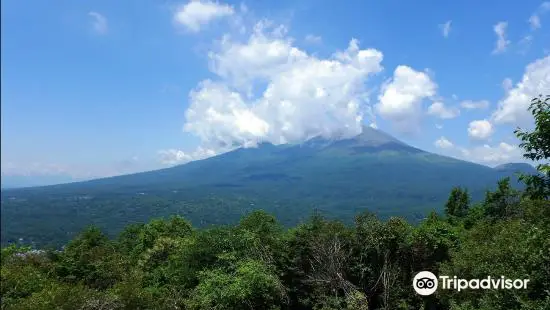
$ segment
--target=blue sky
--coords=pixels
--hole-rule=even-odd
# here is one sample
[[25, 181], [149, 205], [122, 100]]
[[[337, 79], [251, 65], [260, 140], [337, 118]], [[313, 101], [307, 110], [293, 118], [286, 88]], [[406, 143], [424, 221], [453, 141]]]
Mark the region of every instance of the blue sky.
[[1, 155], [2, 177], [46, 178], [45, 183], [60, 181], [59, 177], [77, 179], [120, 174], [159, 168], [214, 155], [232, 149], [228, 145], [249, 147], [260, 141], [297, 143], [317, 134], [333, 137], [356, 134], [362, 124], [375, 126], [413, 145], [429, 151], [490, 165], [522, 160], [511, 131], [517, 126], [528, 127], [533, 124], [525, 110], [531, 97], [543, 92], [550, 94], [550, 1], [463, 1], [447, 2], [421, 1], [205, 1], [182, 2], [172, 1], [50, 1], [2, 0], [2, 124]]

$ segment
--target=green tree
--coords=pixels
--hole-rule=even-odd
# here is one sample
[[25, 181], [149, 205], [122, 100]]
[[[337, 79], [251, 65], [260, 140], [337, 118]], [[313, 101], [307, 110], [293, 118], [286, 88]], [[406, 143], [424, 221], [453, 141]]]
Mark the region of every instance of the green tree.
[[244, 309], [276, 309], [286, 302], [286, 298], [285, 289], [277, 276], [271, 267], [260, 261], [254, 260], [245, 260], [238, 263], [234, 270], [215, 269], [201, 272], [200, 276], [201, 280], [192, 294], [188, 303], [191, 309], [233, 309], [237, 310]]
[[2, 309], [6, 309], [15, 303], [20, 299], [28, 297], [35, 293], [40, 291], [54, 282], [50, 277], [51, 264], [44, 253], [30, 250], [29, 248], [25, 248], [13, 246], [10, 246], [2, 249], [2, 260], [0, 284]]
[[23, 310], [48, 309], [71, 310], [76, 309], [88, 310], [105, 309], [121, 309], [121, 305], [117, 297], [115, 296], [93, 290], [79, 284], [63, 284], [55, 283], [41, 291], [34, 294], [28, 298], [20, 300], [10, 308], [12, 309]]
[[485, 214], [492, 219], [501, 219], [517, 215], [520, 210], [518, 207], [520, 200], [520, 192], [512, 188], [510, 184], [510, 177], [499, 180], [496, 192], [487, 191], [483, 204], [485, 209]]
[[459, 187], [452, 188], [452, 190], [447, 202], [445, 206], [445, 212], [448, 216], [453, 217], [457, 217], [461, 218], [467, 215], [470, 205], [470, 197], [467, 189], [463, 189]]
[[57, 257], [55, 272], [64, 281], [74, 283], [82, 282], [88, 286], [93, 288], [104, 289], [113, 285], [121, 276], [123, 272], [122, 265], [122, 261], [116, 250], [114, 245], [97, 227], [91, 226], [84, 231], [67, 245], [63, 252]]
[[[550, 284], [550, 246], [548, 218], [544, 220], [538, 219], [531, 221], [527, 219], [507, 218], [502, 220], [480, 222], [462, 235], [459, 246], [453, 248], [451, 252], [451, 259], [443, 263], [440, 270], [440, 274], [447, 275], [457, 275], [462, 278], [469, 279], [482, 279], [488, 276], [495, 278], [502, 276], [513, 279], [530, 279], [527, 289], [517, 290], [468, 290], [459, 292], [448, 290], [441, 291], [443, 301], [456, 305], [451, 309], [486, 309], [490, 310], [503, 309], [549, 309], [550, 303], [550, 293], [547, 288]], [[527, 200], [520, 203], [526, 208], [531, 208], [530, 204], [535, 202]]]
[[515, 131], [516, 136], [521, 140], [520, 147], [524, 149], [524, 157], [534, 161], [544, 161], [538, 165], [537, 168], [543, 175], [524, 175], [520, 178], [527, 186], [525, 193], [526, 195], [535, 199], [550, 199], [550, 164], [547, 162], [550, 157], [550, 94], [545, 97], [541, 95], [533, 99], [529, 108], [534, 117], [535, 125], [534, 130], [530, 132], [517, 128]]
[[401, 218], [392, 217], [385, 222], [379, 220], [373, 214], [365, 213], [356, 217], [354, 250], [352, 267], [353, 269], [354, 281], [358, 286], [369, 298], [369, 306], [385, 309], [398, 309], [409, 300], [410, 285], [409, 278], [412, 268], [410, 239], [413, 228]]

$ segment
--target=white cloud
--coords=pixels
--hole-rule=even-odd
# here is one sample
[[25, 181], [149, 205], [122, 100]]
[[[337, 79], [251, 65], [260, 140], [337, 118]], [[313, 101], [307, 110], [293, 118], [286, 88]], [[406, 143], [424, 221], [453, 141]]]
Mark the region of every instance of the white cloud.
[[160, 150], [158, 154], [160, 158], [160, 162], [163, 164], [173, 165], [174, 164], [183, 164], [191, 161], [203, 159], [217, 155], [218, 153], [213, 150], [199, 147], [194, 151], [189, 153], [179, 150], [174, 149]]
[[492, 125], [490, 121], [483, 119], [485, 120], [476, 120], [469, 123], [468, 132], [468, 134], [471, 138], [479, 140], [485, 140], [487, 139], [493, 134], [494, 130]]
[[494, 167], [501, 164], [515, 162], [526, 162], [522, 155], [522, 150], [518, 147], [505, 142], [501, 142], [495, 145], [483, 144], [485, 145], [470, 147], [464, 147], [456, 145], [449, 141], [444, 136], [434, 142], [434, 144], [443, 154], [449, 156]]
[[433, 143], [437, 148], [444, 149], [449, 149], [454, 147], [454, 144], [446, 138], [443, 136], [441, 137]]
[[532, 99], [540, 94], [545, 94], [549, 92], [550, 88], [550, 56], [546, 56], [545, 58], [539, 59], [529, 64], [526, 68], [521, 81], [512, 87], [511, 82], [506, 82], [508, 89], [504, 98], [499, 102], [497, 110], [492, 115], [495, 123], [500, 124], [508, 123], [518, 126], [526, 126], [532, 124], [532, 118], [531, 113], [527, 110]]
[[282, 72], [290, 70], [293, 66], [302, 61], [309, 58], [305, 52], [294, 46], [289, 38], [284, 38], [287, 31], [286, 27], [282, 26], [273, 28], [272, 23], [263, 21], [255, 26], [252, 34], [247, 42], [236, 42], [229, 36], [225, 36], [220, 43], [219, 50], [210, 52], [209, 57], [211, 60], [210, 69], [219, 76], [224, 79], [224, 82], [238, 88], [249, 87], [253, 81], [258, 80], [266, 81]]
[[440, 24], [439, 26], [441, 30], [444, 37], [447, 38], [449, 36], [451, 29], [451, 25], [452, 21], [450, 20], [449, 20], [443, 24]]
[[87, 14], [92, 18], [92, 27], [94, 32], [101, 35], [106, 34], [108, 31], [108, 21], [106, 17], [99, 13], [91, 11]]
[[384, 84], [378, 97], [378, 103], [375, 107], [382, 117], [393, 121], [398, 130], [405, 131], [416, 130], [421, 113], [423, 100], [431, 97], [436, 94], [437, 84], [424, 72], [416, 71], [408, 66], [400, 65], [395, 69], [393, 78]]
[[460, 111], [458, 108], [454, 107], [446, 107], [443, 102], [438, 101], [431, 103], [433, 104], [429, 106], [428, 110], [428, 114], [434, 116], [438, 117], [442, 119], [451, 119], [456, 117], [460, 115]]
[[230, 16], [234, 14], [235, 12], [232, 6], [207, 0], [193, 0], [188, 3], [180, 7], [174, 14], [174, 22], [179, 25], [183, 26], [190, 31], [195, 32], [199, 32], [203, 26], [214, 20]]
[[438, 129], [442, 129], [443, 127], [443, 125], [439, 124], [435, 124], [435, 127]]
[[500, 22], [495, 25], [494, 25], [493, 29], [494, 31], [497, 36], [497, 40], [493, 54], [497, 54], [506, 51], [507, 48], [511, 42], [506, 38], [506, 31], [508, 24], [507, 22]]
[[531, 29], [534, 30], [538, 29], [542, 27], [541, 22], [541, 15], [542, 15], [547, 12], [550, 11], [550, 2], [546, 1], [548, 2], [543, 2], [537, 9], [530, 17], [528, 21], [531, 26]]
[[321, 36], [311, 35], [313, 34], [309, 34], [305, 36], [305, 41], [310, 44], [318, 44], [322, 43], [322, 38]]
[[458, 148], [459, 153], [458, 157], [467, 160], [487, 165], [494, 166], [501, 164], [513, 162], [521, 162], [525, 161], [522, 157], [522, 151], [516, 146], [508, 144], [504, 142], [500, 142], [498, 145], [492, 146], [487, 144], [475, 147], [469, 149], [465, 148]]
[[489, 102], [486, 100], [473, 101], [471, 100], [465, 100], [460, 103], [460, 106], [465, 109], [485, 109], [489, 107]]
[[[190, 105], [186, 113], [184, 130], [201, 138], [202, 147], [220, 152], [239, 147], [251, 147], [260, 142], [280, 143], [297, 143], [318, 135], [330, 138], [350, 137], [361, 132], [363, 119], [372, 113], [367, 103], [369, 91], [364, 86], [370, 76], [381, 71], [382, 53], [374, 49], [360, 49], [358, 40], [351, 40], [346, 50], [337, 52], [327, 58], [317, 58], [294, 46], [292, 38], [288, 37], [286, 28], [264, 21], [257, 24], [249, 38], [244, 42], [227, 35], [219, 43], [216, 48], [209, 53], [210, 69], [217, 77], [211, 80], [202, 81], [189, 95]], [[170, 152], [181, 159], [187, 160], [186, 154]]]

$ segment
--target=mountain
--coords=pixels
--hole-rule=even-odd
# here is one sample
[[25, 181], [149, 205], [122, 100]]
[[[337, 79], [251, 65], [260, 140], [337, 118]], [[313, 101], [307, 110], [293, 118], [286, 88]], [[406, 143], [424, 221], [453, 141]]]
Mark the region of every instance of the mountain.
[[412, 147], [381, 131], [366, 126], [360, 135], [348, 139], [334, 140], [317, 137], [296, 145], [276, 145], [264, 143], [255, 148], [241, 148], [218, 156], [165, 169], [75, 183], [43, 187], [3, 190], [1, 195], [2, 209], [2, 243], [21, 238], [29, 242], [62, 244], [88, 224], [95, 224], [110, 234], [114, 234], [127, 224], [146, 221], [150, 218], [180, 214], [198, 226], [233, 223], [242, 215], [260, 207], [276, 215], [284, 224], [294, 225], [310, 215], [315, 208], [331, 217], [337, 217], [345, 221], [352, 221], [355, 214], [366, 209], [385, 217], [400, 215], [414, 222], [422, 218], [431, 210], [441, 210], [453, 186], [467, 186], [475, 200], [481, 199], [485, 191], [495, 186], [497, 180], [512, 173], [508, 170], [498, 169], [434, 154]]
[[539, 173], [537, 169], [531, 165], [526, 163], [506, 163], [508, 164], [504, 164], [494, 167], [494, 169], [502, 173], [507, 174], [519, 174], [517, 173], [526, 174], [535, 174]]

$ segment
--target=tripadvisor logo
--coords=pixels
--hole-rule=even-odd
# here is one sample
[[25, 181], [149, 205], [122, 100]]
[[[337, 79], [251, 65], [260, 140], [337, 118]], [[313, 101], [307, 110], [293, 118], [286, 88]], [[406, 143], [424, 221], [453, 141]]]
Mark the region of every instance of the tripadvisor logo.
[[438, 280], [436, 276], [432, 273], [428, 271], [421, 271], [414, 277], [413, 282], [413, 287], [416, 292], [420, 295], [427, 296], [433, 294], [437, 290], [438, 286]]
[[489, 276], [487, 278], [479, 279], [461, 279], [456, 276], [451, 277], [449, 276], [436, 276], [432, 273], [428, 271], [420, 271], [413, 279], [413, 289], [420, 295], [427, 296], [433, 294], [438, 288], [455, 290], [459, 291], [469, 289], [526, 289], [529, 279], [511, 279], [501, 276], [496, 278]]

